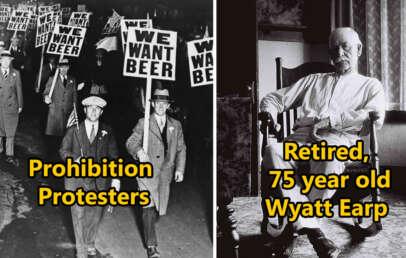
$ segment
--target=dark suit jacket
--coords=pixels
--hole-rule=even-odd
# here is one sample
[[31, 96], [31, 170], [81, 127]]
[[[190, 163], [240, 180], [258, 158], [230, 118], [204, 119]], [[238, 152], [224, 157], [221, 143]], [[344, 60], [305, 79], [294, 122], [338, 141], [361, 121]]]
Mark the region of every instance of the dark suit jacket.
[[[84, 157], [90, 157], [94, 158], [94, 162], [100, 162], [103, 157], [106, 157], [110, 159], [117, 159], [118, 155], [118, 151], [115, 138], [111, 127], [99, 122], [99, 127], [95, 139], [92, 144], [90, 142], [86, 133], [84, 122], [79, 124], [79, 131], [76, 126], [69, 127], [63, 139], [59, 152], [62, 159], [65, 160], [70, 157], [74, 160], [81, 156], [81, 148], [83, 153]], [[70, 178], [75, 180], [79, 180], [79, 188], [82, 181], [83, 181], [85, 190], [102, 190], [106, 189], [108, 182], [105, 178], [89, 179], [84, 179]], [[92, 146], [96, 146], [96, 155], [91, 157], [89, 153]]]
[[13, 67], [18, 70], [21, 70], [26, 60], [26, 55], [23, 49], [19, 47], [15, 50], [11, 49], [10, 52], [14, 59], [12, 62]]
[[[77, 97], [76, 82], [75, 78], [68, 76], [67, 81], [65, 87], [60, 76], [58, 75], [56, 81], [54, 90], [52, 96], [52, 102], [49, 106], [49, 110], [45, 134], [47, 135], [62, 136], [64, 135], [67, 123], [69, 116], [73, 109], [73, 103], [77, 103]], [[43, 94], [45, 96], [49, 94], [54, 76], [49, 78], [44, 91]]]
[[0, 114], [2, 118], [0, 121], [0, 136], [14, 137], [18, 123], [18, 116], [19, 118], [18, 108], [23, 108], [23, 96], [21, 78], [20, 73], [16, 70], [10, 67], [8, 77], [4, 78], [3, 74], [0, 68]]

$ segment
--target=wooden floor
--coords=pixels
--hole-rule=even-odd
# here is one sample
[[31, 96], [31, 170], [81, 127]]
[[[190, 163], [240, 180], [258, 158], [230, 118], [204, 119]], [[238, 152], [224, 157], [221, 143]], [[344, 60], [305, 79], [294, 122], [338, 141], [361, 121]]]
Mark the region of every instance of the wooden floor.
[[[340, 258], [377, 258], [390, 257], [401, 258], [406, 257], [406, 197], [402, 195], [397, 195], [392, 193], [382, 192], [382, 201], [389, 203], [389, 212], [388, 216], [382, 219], [383, 226], [383, 230], [374, 236], [364, 238], [358, 236], [351, 218], [340, 218], [336, 216], [333, 218], [324, 218], [320, 219], [322, 229], [328, 238], [341, 248]], [[254, 251], [257, 258], [268, 257], [266, 250], [260, 245], [260, 223], [262, 214], [259, 197], [244, 197], [242, 198], [236, 198], [231, 205], [236, 211], [234, 214], [238, 222], [237, 229], [242, 240], [240, 246], [242, 254], [240, 258], [248, 257], [252, 257]], [[293, 253], [292, 258], [312, 258], [317, 256], [306, 236], [299, 236]], [[334, 207], [334, 213], [338, 214], [337, 207]]]

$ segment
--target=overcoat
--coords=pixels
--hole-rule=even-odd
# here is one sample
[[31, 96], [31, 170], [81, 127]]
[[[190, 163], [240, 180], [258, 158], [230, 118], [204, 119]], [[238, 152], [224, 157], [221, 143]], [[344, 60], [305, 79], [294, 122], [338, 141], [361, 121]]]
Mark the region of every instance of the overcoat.
[[0, 69], [0, 137], [14, 137], [17, 128], [19, 115], [18, 108], [23, 108], [23, 96], [21, 80], [20, 74], [17, 70], [10, 67], [8, 75], [6, 79]]
[[[165, 148], [162, 136], [154, 115], [151, 115], [150, 120], [148, 143], [148, 149], [147, 153], [153, 168], [153, 178], [137, 178], [140, 190], [148, 190], [157, 210], [161, 216], [162, 215], [166, 214], [170, 191], [170, 185], [173, 179], [175, 170], [184, 173], [186, 161], [186, 146], [184, 142], [182, 127], [180, 122], [168, 116], [167, 117], [166, 127], [167, 149], [166, 155], [164, 155]], [[126, 145], [128, 152], [137, 160], [137, 153], [142, 147], [143, 138], [144, 118], [141, 118], [133, 130], [132, 134], [127, 140]]]
[[[66, 80], [66, 86], [62, 81], [61, 76], [58, 75], [53, 93], [51, 97], [52, 102], [49, 104], [49, 108], [47, 121], [45, 133], [47, 135], [59, 136], [63, 136], [65, 132], [68, 118], [73, 109], [73, 103], [76, 103], [77, 99], [76, 82], [74, 78], [69, 75]], [[43, 93], [44, 97], [49, 94], [54, 76], [49, 78]]]

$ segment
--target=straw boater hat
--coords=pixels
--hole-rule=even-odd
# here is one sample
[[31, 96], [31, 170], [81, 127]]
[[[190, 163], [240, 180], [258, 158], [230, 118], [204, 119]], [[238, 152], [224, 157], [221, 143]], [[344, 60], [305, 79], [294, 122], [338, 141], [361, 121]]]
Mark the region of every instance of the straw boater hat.
[[103, 99], [99, 97], [95, 96], [91, 96], [86, 98], [82, 101], [82, 105], [85, 106], [97, 106], [101, 108], [104, 108], [107, 104], [107, 102]]
[[174, 101], [169, 97], [169, 93], [168, 89], [155, 89], [151, 99], [151, 101], [165, 101], [170, 103]]

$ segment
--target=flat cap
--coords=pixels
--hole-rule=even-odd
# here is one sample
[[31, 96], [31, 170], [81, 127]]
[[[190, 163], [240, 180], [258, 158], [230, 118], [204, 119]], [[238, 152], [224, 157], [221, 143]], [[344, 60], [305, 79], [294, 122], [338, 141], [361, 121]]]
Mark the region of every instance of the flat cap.
[[91, 96], [82, 100], [82, 105], [85, 106], [90, 106], [94, 105], [95, 106], [99, 106], [100, 108], [104, 108], [107, 104], [107, 102], [103, 99], [99, 97], [95, 96]]

